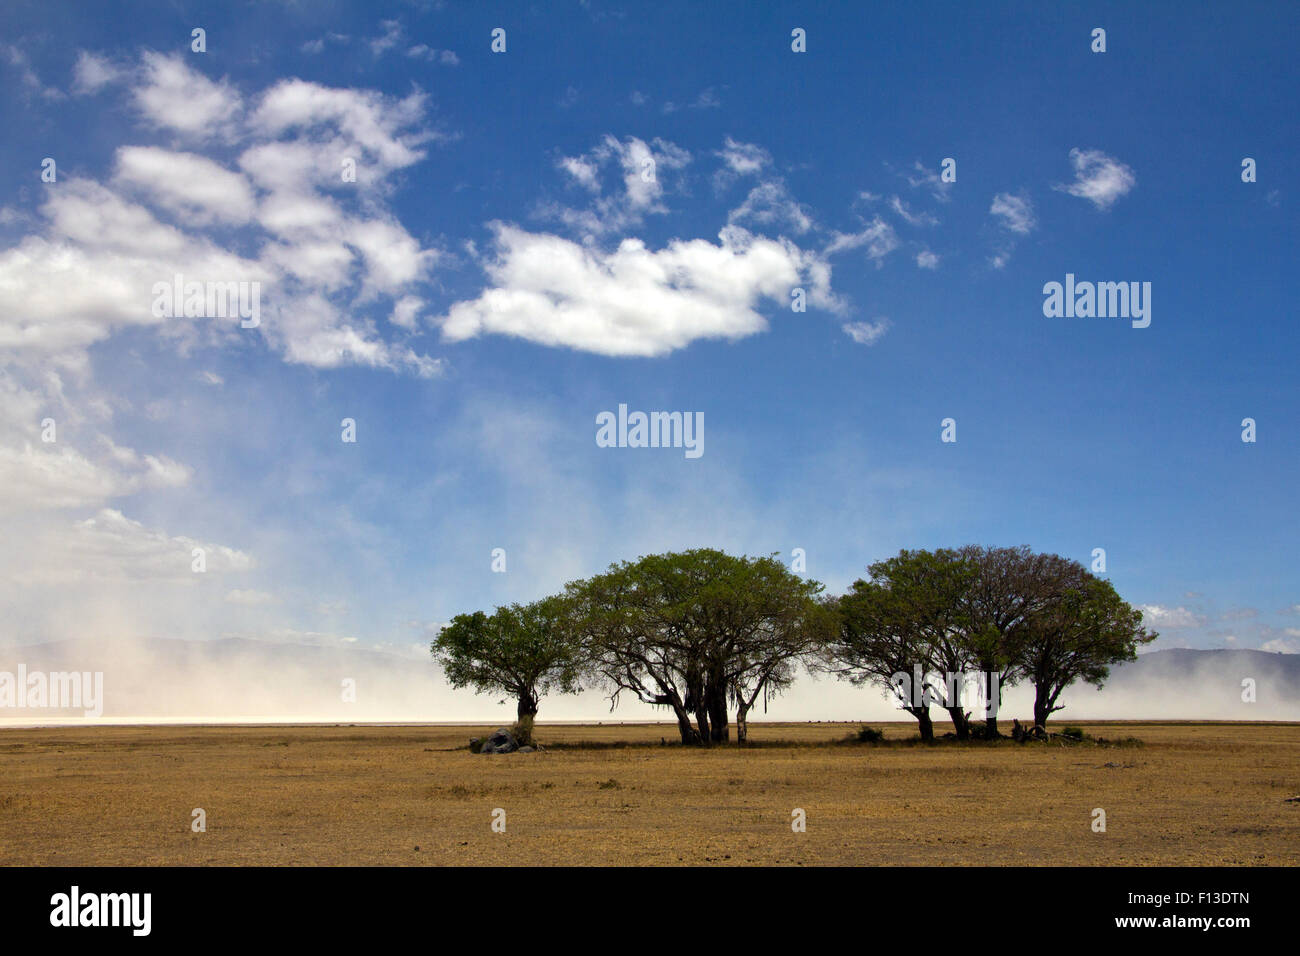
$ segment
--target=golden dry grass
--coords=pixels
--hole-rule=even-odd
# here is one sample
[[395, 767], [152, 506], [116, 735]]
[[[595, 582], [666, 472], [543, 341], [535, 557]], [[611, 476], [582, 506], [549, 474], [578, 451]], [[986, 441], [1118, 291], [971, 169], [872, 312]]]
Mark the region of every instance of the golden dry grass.
[[[0, 729], [0, 863], [9, 865], [234, 864], [769, 864], [1294, 865], [1300, 862], [1300, 804], [1285, 801], [1300, 792], [1300, 724], [1082, 724], [1091, 735], [1140, 738], [1142, 747], [1032, 745], [832, 746], [856, 724], [754, 724], [754, 747], [693, 750], [658, 744], [674, 730], [660, 725], [538, 726], [539, 740], [558, 745], [539, 755], [475, 756], [462, 748], [485, 728], [434, 726], [133, 727]], [[914, 735], [914, 724], [881, 725], [892, 740]], [[807, 833], [791, 832], [792, 809], [806, 810]], [[207, 833], [191, 832], [191, 810], [207, 812]], [[1106, 810], [1107, 833], [1092, 832], [1092, 810]], [[506, 810], [506, 833], [491, 832], [493, 809]]]

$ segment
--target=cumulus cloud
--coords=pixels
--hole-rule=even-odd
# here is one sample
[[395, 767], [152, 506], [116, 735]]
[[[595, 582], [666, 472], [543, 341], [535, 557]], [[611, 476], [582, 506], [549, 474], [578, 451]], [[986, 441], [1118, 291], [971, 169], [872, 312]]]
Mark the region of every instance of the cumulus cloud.
[[495, 254], [484, 266], [493, 285], [474, 300], [456, 303], [441, 321], [445, 338], [455, 342], [486, 333], [512, 335], [545, 345], [569, 347], [611, 356], [658, 356], [703, 338], [737, 339], [766, 330], [767, 322], [757, 309], [764, 299], [786, 304], [793, 286], [810, 285], [809, 300], [818, 305], [830, 305], [829, 267], [816, 256], [801, 250], [790, 241], [756, 236], [737, 226], [724, 227], [716, 244], [705, 240], [675, 240], [656, 252], [639, 239], [627, 238], [609, 253], [552, 235], [533, 233], [502, 223], [493, 223]]
[[201, 156], [153, 147], [125, 147], [118, 150], [116, 181], [151, 196], [158, 204], [197, 225], [207, 225], [215, 222], [238, 224], [249, 222], [256, 208], [253, 190], [245, 177]]
[[[161, 222], [147, 209], [92, 181], [71, 179], [50, 193], [42, 210], [47, 225], [43, 235], [29, 235], [16, 246], [0, 252], [0, 349], [7, 349], [10, 361], [27, 356], [40, 362], [53, 355], [81, 351], [118, 330], [133, 327], [161, 327], [167, 322], [172, 333], [191, 320], [162, 318], [151, 311], [154, 283], [171, 280], [174, 274], [255, 281], [272, 278], [266, 266], [226, 250], [206, 238]], [[219, 320], [236, 327], [238, 322]]]
[[1058, 185], [1054, 187], [1071, 195], [1089, 200], [1097, 209], [1106, 210], [1118, 199], [1132, 190], [1136, 184], [1136, 176], [1131, 168], [1099, 150], [1083, 150], [1075, 147], [1069, 154], [1075, 173], [1075, 181], [1067, 185]]
[[938, 255], [929, 250], [921, 250], [916, 257], [916, 263], [919, 268], [930, 269], [930, 270], [937, 269], [940, 259]]
[[[152, 327], [185, 343], [204, 320], [158, 316], [152, 311], [153, 287], [180, 274], [187, 280], [260, 283], [262, 311], [275, 317], [255, 331], [288, 360], [330, 368], [352, 363], [436, 375], [443, 364], [381, 335], [366, 310], [380, 298], [403, 299], [428, 278], [440, 255], [411, 236], [385, 207], [386, 176], [424, 158], [423, 144], [439, 135], [422, 127], [424, 96], [417, 91], [399, 100], [368, 90], [336, 89], [296, 79], [276, 83], [248, 105], [232, 85], [207, 79], [179, 57], [146, 52], [130, 93], [148, 123], [180, 133], [189, 150], [124, 144], [117, 152], [113, 177], [106, 183], [70, 178], [49, 192], [41, 209], [44, 223], [0, 254], [0, 348], [10, 350], [10, 360], [25, 356], [83, 362], [86, 348], [127, 327]], [[230, 168], [197, 150], [220, 129], [223, 148], [238, 149], [237, 168]], [[224, 334], [239, 334], [238, 321], [214, 318], [207, 326], [225, 325]], [[342, 160], [354, 163], [356, 182], [344, 182]], [[410, 331], [398, 309], [394, 331]], [[101, 69], [83, 57], [83, 72]]]
[[213, 82], [187, 64], [180, 56], [146, 52], [142, 61], [143, 82], [134, 88], [136, 105], [146, 120], [161, 128], [198, 139], [210, 139], [229, 132], [231, 122], [242, 109], [242, 96], [225, 81]]

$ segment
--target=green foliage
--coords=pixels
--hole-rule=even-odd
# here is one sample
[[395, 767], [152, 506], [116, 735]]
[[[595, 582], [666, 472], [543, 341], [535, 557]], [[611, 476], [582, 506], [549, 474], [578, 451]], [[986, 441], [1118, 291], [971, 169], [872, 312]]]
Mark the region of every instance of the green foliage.
[[480, 611], [456, 616], [431, 645], [431, 652], [454, 688], [471, 686], [479, 693], [506, 693], [518, 700], [520, 716], [533, 716], [542, 697], [552, 690], [568, 693], [579, 691], [582, 650], [568, 615], [568, 603], [561, 597], [549, 597], [526, 605], [514, 604], [497, 608], [491, 616]]
[[1068, 737], [1077, 740], [1082, 740], [1086, 737], [1083, 729], [1076, 726], [1067, 726], [1060, 732], [1062, 736]]
[[792, 573], [776, 557], [736, 557], [714, 549], [699, 549], [655, 555], [611, 566], [606, 573], [569, 585], [567, 594], [576, 610], [589, 654], [591, 675], [609, 686], [613, 700], [626, 691], [644, 702], [670, 707], [676, 715], [683, 743], [719, 741], [728, 731], [728, 704], [735, 705], [739, 719], [761, 696], [776, 693], [793, 682], [799, 662], [814, 651], [830, 618], [815, 599], [823, 586]]
[[855, 738], [857, 742], [868, 743], [878, 743], [883, 741], [885, 736], [883, 730], [864, 726], [856, 732]]

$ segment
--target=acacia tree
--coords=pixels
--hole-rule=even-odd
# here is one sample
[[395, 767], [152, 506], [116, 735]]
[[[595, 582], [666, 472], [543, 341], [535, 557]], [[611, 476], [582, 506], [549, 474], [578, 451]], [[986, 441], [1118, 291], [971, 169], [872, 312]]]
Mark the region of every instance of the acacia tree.
[[1075, 586], [1086, 573], [1081, 565], [1057, 555], [1034, 553], [1028, 546], [1010, 547], [986, 547], [968, 544], [957, 552], [973, 571], [961, 596], [961, 615], [966, 629], [963, 639], [970, 664], [984, 675], [984, 696], [986, 703], [985, 736], [998, 737], [997, 712], [1003, 688], [1014, 684], [1023, 674], [1020, 651], [1024, 637], [1036, 616], [1048, 609], [1070, 588]]
[[747, 740], [747, 715], [761, 697], [777, 696], [793, 682], [801, 666], [806, 666], [834, 631], [834, 618], [816, 598], [823, 586], [797, 577], [773, 557], [747, 561], [737, 567], [723, 592], [713, 595], [718, 616], [728, 624], [720, 630], [720, 655], [723, 666], [714, 669], [717, 682], [707, 688], [713, 704], [711, 729], [714, 739], [726, 739], [726, 699], [730, 699], [736, 710], [736, 740], [742, 743]]
[[1035, 686], [1034, 719], [1036, 727], [1044, 727], [1049, 715], [1065, 706], [1056, 702], [1063, 690], [1077, 679], [1100, 687], [1109, 675], [1109, 664], [1136, 659], [1137, 646], [1156, 640], [1157, 633], [1144, 629], [1142, 612], [1123, 601], [1109, 582], [1096, 578], [1079, 567], [1081, 573], [1075, 581], [1036, 612], [1025, 632], [1017, 653], [1022, 672]]
[[504, 693], [516, 699], [518, 719], [536, 717], [542, 696], [554, 689], [566, 693], [580, 691], [581, 645], [573, 632], [567, 601], [556, 595], [526, 605], [514, 604], [499, 607], [490, 615], [480, 612], [458, 615], [440, 631], [430, 650], [454, 688], [473, 686], [477, 693]]
[[646, 703], [670, 707], [674, 712], [683, 744], [709, 744], [730, 740], [728, 700], [735, 702], [743, 740], [745, 716], [760, 694], [779, 690], [793, 679], [796, 662], [811, 652], [817, 640], [817, 624], [825, 619], [814, 601], [822, 586], [794, 575], [773, 557], [735, 557], [713, 549], [696, 549], [683, 552], [653, 555], [611, 566], [606, 573], [568, 585], [567, 593], [582, 635], [591, 673], [610, 687], [612, 707], [625, 692]]
[[[965, 623], [961, 615], [960, 597], [969, 582], [973, 570], [951, 549], [935, 552], [903, 550], [898, 556], [871, 564], [868, 580], [857, 580], [848, 593], [831, 603], [838, 612], [838, 626], [832, 638], [822, 646], [821, 667], [856, 684], [875, 683], [893, 694], [903, 709], [916, 718], [922, 740], [934, 740], [930, 703], [938, 703], [949, 711], [958, 737], [968, 737], [967, 717], [961, 697], [962, 683], [952, 677], [964, 671], [968, 656], [962, 638]], [[949, 679], [936, 683], [929, 678], [937, 670]]]

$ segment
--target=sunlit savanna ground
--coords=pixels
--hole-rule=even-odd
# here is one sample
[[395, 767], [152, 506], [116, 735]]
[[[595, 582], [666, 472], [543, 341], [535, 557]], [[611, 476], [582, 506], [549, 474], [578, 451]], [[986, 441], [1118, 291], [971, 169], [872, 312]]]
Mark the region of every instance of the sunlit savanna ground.
[[[1300, 724], [1081, 723], [1095, 737], [1141, 739], [1144, 746], [941, 744], [935, 747], [836, 745], [856, 724], [753, 724], [751, 748], [686, 749], [659, 744], [674, 731], [667, 725], [539, 725], [538, 739], [557, 746], [532, 755], [474, 756], [464, 749], [469, 737], [491, 729], [456, 726], [203, 726], [0, 729], [0, 864], [493, 864], [980, 864], [1294, 865], [1300, 862], [1300, 803], [1286, 801], [1300, 792]], [[915, 736], [914, 724], [877, 724], [892, 741]], [[191, 832], [193, 809], [206, 810], [207, 832]], [[791, 832], [793, 809], [806, 811], [807, 832]], [[506, 810], [506, 833], [490, 829], [495, 808]], [[1106, 833], [1092, 832], [1094, 807], [1106, 812]]]

